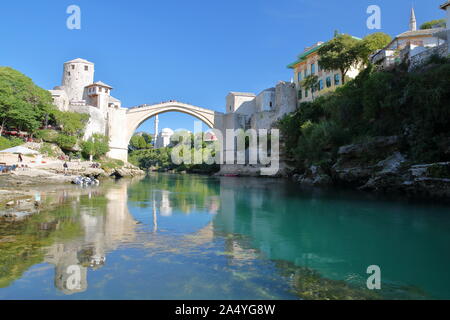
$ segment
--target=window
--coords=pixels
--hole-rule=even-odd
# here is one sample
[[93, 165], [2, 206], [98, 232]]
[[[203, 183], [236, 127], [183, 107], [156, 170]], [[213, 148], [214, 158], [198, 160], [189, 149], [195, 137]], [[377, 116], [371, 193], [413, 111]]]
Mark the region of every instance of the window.
[[340, 84], [340, 75], [338, 74], [337, 73], [334, 77], [334, 81], [336, 86]]
[[299, 83], [302, 79], [302, 73], [300, 70], [298, 73], [298, 81]]
[[100, 86], [99, 88], [99, 92], [102, 92], [102, 88]]
[[312, 65], [311, 63], [311, 74], [315, 74], [315, 69], [316, 71], [315, 64], [314, 62]]
[[72, 70], [76, 69], [75, 68], [75, 65], [71, 65]]
[[308, 96], [308, 91], [309, 90], [305, 89], [305, 98], [309, 97]]
[[304, 71], [304, 77], [306, 78], [308, 76], [308, 72], [306, 68]]
[[326, 80], [326, 84], [327, 88], [330, 88], [332, 85], [331, 77], [327, 77]]
[[68, 76], [71, 76], [71, 73], [69, 72], [67, 72]]
[[321, 72], [322, 70], [321, 65], [320, 67], [320, 63], [318, 63], [318, 72]]
[[319, 91], [323, 90], [324, 88], [324, 84], [323, 80], [320, 80], [318, 83], [318, 87]]
[[273, 104], [271, 101], [269, 104], [270, 108], [272, 108]]
[[85, 71], [88, 71], [90, 69], [88, 68], [90, 67], [86, 66], [84, 67]]
[[298, 92], [298, 98], [300, 101], [303, 97], [302, 96], [303, 91], [301, 88]]

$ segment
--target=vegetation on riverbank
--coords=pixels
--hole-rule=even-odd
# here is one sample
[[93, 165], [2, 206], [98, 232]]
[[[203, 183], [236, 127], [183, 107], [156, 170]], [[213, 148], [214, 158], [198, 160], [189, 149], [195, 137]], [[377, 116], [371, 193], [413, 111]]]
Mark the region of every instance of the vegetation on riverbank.
[[369, 142], [379, 136], [399, 136], [401, 140], [401, 152], [406, 154], [411, 162], [435, 162], [450, 161], [450, 93], [448, 89], [450, 84], [450, 58], [433, 57], [419, 69], [408, 72], [408, 67], [405, 63], [390, 71], [377, 71], [371, 64], [355, 79], [333, 92], [318, 98], [312, 102], [302, 103], [296, 112], [285, 116], [279, 123], [285, 143], [286, 152], [294, 162], [297, 169], [303, 170], [312, 165], [329, 167], [336, 161], [339, 147], [354, 143]]
[[[172, 158], [172, 154], [179, 151], [175, 150], [172, 144], [167, 147], [155, 149], [150, 145], [148, 143], [147, 147], [141, 148], [131, 145], [130, 148], [129, 159], [130, 163], [134, 164], [144, 170], [159, 171], [168, 171], [194, 173], [207, 174], [212, 174], [217, 172], [220, 170], [220, 166], [216, 164], [208, 164], [203, 162], [202, 164], [186, 163], [186, 162], [179, 164], [174, 162]], [[181, 139], [185, 139], [176, 147], [185, 146], [185, 149], [180, 151], [180, 157], [186, 150], [190, 155], [190, 159], [194, 159], [196, 157], [202, 157], [207, 153], [215, 157], [214, 146], [214, 142], [205, 142], [203, 133], [198, 134], [195, 136], [191, 133], [186, 134], [186, 132], [177, 132], [172, 138], [172, 142], [177, 142]], [[136, 145], [143, 144], [142, 139], [139, 140], [135, 139]]]

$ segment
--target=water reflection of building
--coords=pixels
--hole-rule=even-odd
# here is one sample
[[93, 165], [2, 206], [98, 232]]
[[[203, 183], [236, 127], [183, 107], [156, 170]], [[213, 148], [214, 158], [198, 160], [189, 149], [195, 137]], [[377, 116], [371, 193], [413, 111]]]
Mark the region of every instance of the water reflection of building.
[[123, 180], [107, 190], [104, 195], [105, 201], [104, 206], [100, 204], [92, 205], [81, 203], [86, 198], [90, 198], [89, 191], [79, 197], [72, 204], [72, 211], [75, 217], [79, 211], [79, 223], [82, 233], [78, 238], [50, 246], [47, 251], [44, 261], [55, 265], [55, 286], [65, 294], [84, 292], [88, 286], [87, 277], [88, 269], [99, 269], [106, 263], [106, 253], [115, 249], [122, 243], [134, 241], [135, 237], [135, 230], [136, 222], [128, 210], [127, 204], [129, 180]]
[[173, 211], [170, 201], [170, 192], [166, 190], [162, 190], [160, 194], [161, 194], [161, 197], [159, 203], [160, 203], [159, 207], [161, 216], [171, 216]]

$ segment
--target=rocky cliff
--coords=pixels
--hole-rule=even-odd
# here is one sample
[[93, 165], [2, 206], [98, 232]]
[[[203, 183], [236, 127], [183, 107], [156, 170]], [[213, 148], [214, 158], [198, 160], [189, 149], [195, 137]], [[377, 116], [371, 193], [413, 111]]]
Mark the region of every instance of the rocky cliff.
[[337, 161], [327, 166], [312, 166], [302, 174], [293, 176], [294, 180], [304, 184], [316, 186], [344, 185], [362, 190], [390, 193], [398, 193], [413, 196], [450, 199], [450, 162], [428, 163], [421, 164], [409, 161], [406, 155], [402, 153], [400, 139], [396, 136], [378, 137], [369, 142], [344, 146], [339, 149]]

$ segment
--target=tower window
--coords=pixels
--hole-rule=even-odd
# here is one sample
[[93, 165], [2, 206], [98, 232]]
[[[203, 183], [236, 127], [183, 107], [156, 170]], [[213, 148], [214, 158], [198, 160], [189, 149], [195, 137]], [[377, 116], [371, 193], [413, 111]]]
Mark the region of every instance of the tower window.
[[99, 88], [99, 92], [102, 92], [102, 88], [100, 86]]
[[68, 76], [71, 76], [71, 73], [69, 72], [67, 72]]
[[90, 69], [88, 68], [90, 67], [86, 66], [84, 67], [85, 71], [88, 71]]
[[76, 69], [75, 68], [75, 65], [71, 65], [72, 70]]

